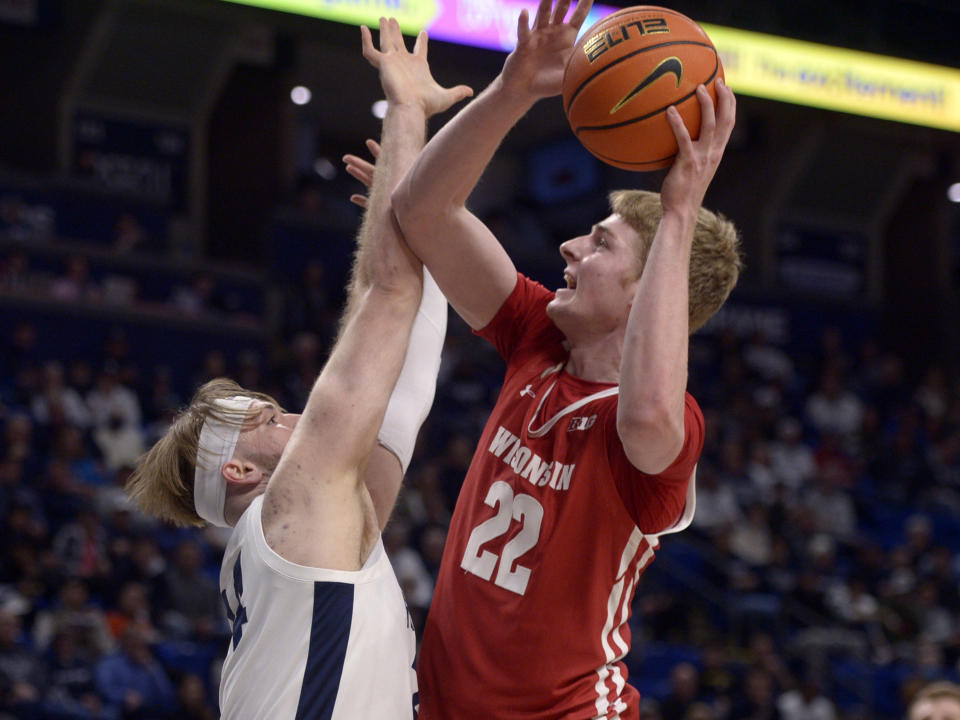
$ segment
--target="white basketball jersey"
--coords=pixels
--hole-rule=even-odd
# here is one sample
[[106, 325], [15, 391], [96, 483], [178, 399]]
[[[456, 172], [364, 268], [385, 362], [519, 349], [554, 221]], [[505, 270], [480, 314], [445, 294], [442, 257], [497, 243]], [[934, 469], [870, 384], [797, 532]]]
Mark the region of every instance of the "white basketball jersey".
[[413, 718], [417, 686], [414, 668], [415, 637], [402, 593], [380, 539], [360, 571], [336, 571], [302, 566], [284, 560], [266, 544], [261, 525], [262, 496], [254, 500], [238, 522], [225, 553], [220, 576], [221, 595], [234, 630], [220, 679], [220, 706], [223, 720], [331, 720], [377, 718]]

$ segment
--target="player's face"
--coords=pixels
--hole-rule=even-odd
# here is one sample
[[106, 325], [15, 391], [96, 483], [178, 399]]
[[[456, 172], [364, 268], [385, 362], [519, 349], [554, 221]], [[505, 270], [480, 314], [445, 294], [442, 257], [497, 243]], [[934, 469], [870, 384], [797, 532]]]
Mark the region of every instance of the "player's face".
[[915, 704], [911, 709], [909, 715], [909, 720], [960, 720], [960, 701], [950, 697], [943, 697], [923, 700]]
[[275, 405], [259, 401], [255, 401], [250, 410], [250, 417], [252, 421], [253, 427], [241, 433], [240, 442], [248, 456], [274, 459], [274, 466], [279, 459], [300, 417], [300, 414], [284, 413]]
[[561, 245], [560, 251], [567, 263], [564, 273], [566, 285], [557, 290], [555, 299], [547, 306], [548, 314], [569, 339], [585, 331], [604, 334], [612, 332], [625, 325], [638, 283], [637, 260], [638, 235], [619, 215], [614, 214], [592, 227], [590, 233], [569, 240]]

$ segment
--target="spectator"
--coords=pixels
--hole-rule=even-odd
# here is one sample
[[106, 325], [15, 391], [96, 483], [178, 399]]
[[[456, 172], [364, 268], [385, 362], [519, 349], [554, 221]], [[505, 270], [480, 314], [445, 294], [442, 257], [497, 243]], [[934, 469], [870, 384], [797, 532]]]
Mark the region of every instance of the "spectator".
[[36, 704], [40, 699], [46, 680], [46, 672], [42, 659], [20, 642], [22, 627], [20, 617], [10, 611], [0, 609], [0, 709], [16, 710], [18, 706]]
[[84, 302], [98, 302], [101, 298], [101, 291], [98, 285], [90, 275], [89, 262], [83, 256], [75, 255], [67, 259], [65, 275], [55, 280], [50, 287], [51, 296], [61, 301], [69, 303]]
[[776, 704], [774, 679], [767, 671], [754, 667], [748, 670], [744, 679], [742, 691], [730, 713], [729, 720], [784, 720]]
[[43, 368], [41, 389], [31, 399], [31, 409], [33, 417], [38, 424], [60, 426], [67, 424], [80, 429], [86, 429], [91, 423], [90, 411], [78, 392], [64, 383], [64, 371], [61, 362], [52, 361], [45, 364]]
[[29, 416], [13, 412], [8, 418], [4, 429], [6, 453], [5, 458], [21, 463], [26, 474], [31, 475], [37, 474], [40, 468], [39, 459], [34, 447], [33, 434], [33, 424]]
[[321, 353], [322, 349], [319, 337], [313, 332], [305, 331], [297, 334], [293, 339], [291, 345], [292, 356], [290, 368], [286, 375], [284, 384], [287, 397], [290, 398], [293, 407], [298, 408], [304, 407], [308, 396], [321, 367], [322, 361]]
[[82, 651], [75, 632], [68, 629], [58, 632], [53, 639], [50, 649], [47, 654], [48, 666], [48, 682], [45, 695], [44, 704], [55, 717], [72, 718], [102, 718], [104, 707], [94, 687], [93, 664], [90, 657]]
[[738, 678], [731, 668], [727, 649], [721, 642], [711, 641], [704, 646], [702, 653], [701, 687], [704, 697], [717, 711], [717, 715], [723, 719], [729, 714], [732, 695]]
[[683, 720], [717, 720], [717, 715], [709, 704], [698, 702], [691, 705], [687, 712], [684, 716]]
[[813, 530], [824, 533], [846, 542], [851, 541], [855, 535], [857, 524], [856, 510], [850, 495], [839, 486], [839, 479], [831, 473], [824, 473], [817, 476], [812, 487], [802, 494], [803, 502], [813, 521]]
[[177, 694], [179, 705], [177, 716], [183, 720], [216, 720], [217, 716], [211, 708], [207, 698], [207, 693], [201, 678], [195, 674], [190, 673], [183, 676], [178, 687]]
[[53, 549], [67, 574], [97, 582], [104, 582], [109, 577], [110, 567], [107, 551], [107, 534], [92, 506], [87, 502], [78, 507], [75, 520], [61, 527], [53, 539]]
[[812, 449], [802, 442], [800, 422], [793, 417], [784, 417], [777, 426], [777, 439], [770, 445], [770, 466], [779, 481], [791, 489], [796, 490], [804, 486], [813, 476], [816, 469]]
[[443, 551], [445, 546], [447, 534], [446, 525], [432, 524], [424, 528], [420, 536], [419, 546], [426, 567], [434, 583], [438, 574]]
[[55, 458], [48, 461], [42, 484], [43, 491], [41, 495], [46, 519], [53, 527], [62, 527], [70, 522], [73, 518], [78, 505], [91, 500], [95, 492], [92, 487], [82, 484], [72, 472], [69, 465], [63, 460]]
[[34, 282], [30, 267], [30, 263], [27, 254], [20, 250], [13, 250], [0, 264], [0, 288], [6, 291], [21, 292], [30, 290]]
[[218, 311], [217, 300], [217, 288], [215, 278], [208, 273], [198, 273], [193, 278], [188, 286], [181, 285], [175, 288], [171, 294], [170, 303], [176, 311], [185, 315], [194, 317], [209, 313], [214, 313]]
[[711, 465], [704, 463], [698, 468], [697, 485], [698, 508], [693, 521], [693, 527], [707, 533], [713, 533], [732, 526], [739, 522], [742, 514], [733, 489], [727, 484], [720, 483], [716, 472]]
[[700, 694], [699, 681], [699, 674], [696, 667], [690, 663], [685, 662], [674, 665], [670, 677], [670, 692], [661, 702], [661, 713], [664, 720], [685, 720], [688, 710], [699, 698]]
[[194, 540], [185, 540], [178, 545], [175, 551], [173, 564], [167, 568], [165, 575], [161, 622], [168, 634], [175, 638], [208, 641], [218, 634], [225, 633], [226, 627], [219, 590], [215, 581], [203, 572], [203, 550]]
[[61, 459], [67, 463], [71, 472], [85, 485], [91, 487], [99, 487], [107, 484], [107, 476], [101, 463], [96, 459], [85, 441], [83, 432], [77, 426], [65, 426], [57, 433], [54, 445], [54, 453], [57, 458]]
[[120, 650], [100, 660], [95, 667], [95, 682], [98, 692], [105, 700], [109, 708], [124, 718], [134, 718], [138, 720], [170, 720], [175, 717], [176, 697], [171, 681], [149, 647], [147, 637], [139, 627], [131, 626], [123, 633], [120, 643]]
[[42, 652], [49, 648], [57, 636], [66, 635], [67, 639], [65, 643], [71, 651], [70, 655], [78, 655], [87, 662], [93, 662], [114, 649], [114, 642], [107, 625], [106, 618], [102, 610], [90, 601], [88, 588], [85, 582], [77, 577], [66, 581], [59, 591], [57, 603], [50, 608], [39, 612], [34, 623], [33, 636], [36, 647]]
[[141, 584], [147, 592], [148, 597], [152, 600], [162, 597], [164, 580], [167, 563], [157, 546], [157, 542], [152, 535], [146, 534], [135, 537], [132, 542], [132, 547], [128, 556], [121, 559], [113, 575], [117, 587], [121, 588], [132, 582]]
[[134, 251], [141, 251], [147, 248], [148, 242], [148, 236], [143, 226], [133, 213], [121, 213], [117, 218], [114, 224], [113, 235], [113, 248], [118, 252], [124, 254]]
[[750, 504], [747, 511], [746, 519], [735, 524], [731, 533], [731, 543], [730, 548], [734, 555], [755, 568], [769, 565], [772, 559], [772, 537], [770, 528], [768, 511], [762, 503], [755, 501]]
[[778, 708], [783, 720], [835, 720], [837, 716], [834, 704], [826, 697], [822, 693], [819, 681], [811, 674], [807, 674], [800, 687], [783, 693], [778, 700]]
[[808, 420], [821, 433], [830, 433], [838, 435], [845, 443], [852, 443], [860, 426], [864, 406], [857, 396], [843, 387], [839, 373], [829, 368], [822, 374], [820, 388], [806, 401], [806, 412]]
[[742, 351], [743, 360], [745, 365], [765, 380], [789, 380], [793, 375], [793, 363], [788, 353], [771, 342], [762, 331], [757, 331], [752, 337], [750, 342]]
[[134, 392], [120, 383], [119, 368], [115, 362], [107, 362], [98, 376], [95, 388], [88, 393], [87, 401], [96, 427], [100, 428], [113, 424], [123, 427], [138, 427], [141, 420], [141, 412], [138, 398]]
[[117, 597], [116, 606], [106, 613], [107, 623], [114, 638], [121, 639], [131, 627], [137, 629], [147, 643], [157, 643], [160, 639], [160, 634], [154, 626], [154, 611], [147, 590], [142, 584], [135, 582], [128, 582], [120, 590]]
[[434, 582], [427, 569], [420, 554], [410, 546], [409, 526], [402, 520], [395, 517], [390, 520], [384, 531], [384, 545], [408, 604], [425, 610], [429, 606], [433, 591]]

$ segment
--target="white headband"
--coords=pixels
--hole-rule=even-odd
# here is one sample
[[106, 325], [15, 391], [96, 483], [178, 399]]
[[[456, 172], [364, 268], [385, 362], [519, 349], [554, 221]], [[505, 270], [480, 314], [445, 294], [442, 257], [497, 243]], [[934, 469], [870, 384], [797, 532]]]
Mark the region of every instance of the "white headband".
[[222, 467], [232, 458], [247, 413], [254, 399], [246, 396], [235, 396], [225, 399], [218, 399], [213, 402], [222, 410], [223, 419], [216, 417], [208, 417], [204, 422], [200, 434], [194, 480], [194, 500], [195, 508], [199, 516], [214, 525], [222, 527], [229, 527], [224, 517], [226, 482], [222, 474]]

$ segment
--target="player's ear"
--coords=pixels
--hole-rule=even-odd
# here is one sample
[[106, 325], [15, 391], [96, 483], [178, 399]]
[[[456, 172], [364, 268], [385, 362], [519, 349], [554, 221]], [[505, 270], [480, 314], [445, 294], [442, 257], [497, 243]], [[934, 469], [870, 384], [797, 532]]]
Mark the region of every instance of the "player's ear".
[[222, 469], [222, 475], [228, 484], [242, 485], [255, 484], [259, 483], [263, 476], [263, 471], [258, 466], [251, 462], [240, 458], [235, 457], [225, 463]]

